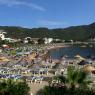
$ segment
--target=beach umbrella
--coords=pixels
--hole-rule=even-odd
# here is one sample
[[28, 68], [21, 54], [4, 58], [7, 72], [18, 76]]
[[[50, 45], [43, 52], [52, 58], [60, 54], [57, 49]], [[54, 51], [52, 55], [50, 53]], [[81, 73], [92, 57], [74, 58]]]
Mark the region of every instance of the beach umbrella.
[[33, 95], [32, 91], [31, 94], [32, 95]]
[[23, 54], [27, 55], [31, 53], [30, 52], [26, 52]]
[[95, 71], [95, 67], [90, 65], [86, 65], [83, 69], [88, 72], [92, 72]]
[[67, 56], [69, 55], [62, 55], [61, 58], [61, 60], [63, 60], [69, 57]]
[[2, 61], [6, 62], [11, 61], [9, 59], [5, 59]]
[[75, 57], [75, 58], [80, 60], [84, 60], [86, 59], [79, 55], [77, 55], [73, 57]]
[[64, 55], [64, 58], [68, 58], [68, 55]]
[[32, 60], [34, 60], [36, 56], [36, 54], [34, 53], [30, 55], [29, 54], [29, 59]]
[[24, 55], [24, 53], [22, 52], [18, 52], [17, 55]]
[[6, 62], [11, 61], [5, 57], [0, 57], [0, 61]]
[[92, 74], [95, 74], [95, 70], [92, 70]]
[[61, 63], [59, 63], [55, 65], [54, 68], [55, 69], [63, 69], [64, 67], [65, 66]]
[[2, 51], [2, 49], [0, 49], [0, 54]]
[[40, 67], [40, 65], [38, 64], [34, 64], [32, 68], [37, 69], [41, 68]]
[[2, 45], [3, 48], [9, 48], [9, 45], [3, 44], [5, 45]]

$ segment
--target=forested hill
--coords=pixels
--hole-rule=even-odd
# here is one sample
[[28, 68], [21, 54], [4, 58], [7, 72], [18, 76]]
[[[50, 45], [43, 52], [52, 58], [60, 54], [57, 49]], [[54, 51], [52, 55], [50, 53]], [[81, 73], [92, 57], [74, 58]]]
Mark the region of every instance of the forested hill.
[[11, 26], [13, 27], [7, 26], [0, 26], [0, 30], [3, 30], [7, 32], [6, 36], [8, 37], [19, 38], [23, 38], [29, 36], [27, 37], [40, 38], [47, 37], [58, 38], [66, 40], [72, 40], [70, 39], [77, 40], [86, 40], [91, 38], [95, 38], [95, 23], [93, 23], [89, 25], [78, 26], [74, 26], [63, 29], [62, 28], [56, 29], [41, 28], [33, 28], [31, 29], [19, 27], [15, 27]]

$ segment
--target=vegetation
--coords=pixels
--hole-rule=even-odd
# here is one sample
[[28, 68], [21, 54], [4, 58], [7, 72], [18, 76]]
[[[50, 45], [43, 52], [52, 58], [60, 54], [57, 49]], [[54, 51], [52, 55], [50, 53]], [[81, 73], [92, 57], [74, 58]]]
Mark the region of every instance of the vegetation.
[[94, 38], [95, 36], [95, 23], [92, 23], [94, 24], [80, 26], [76, 26], [63, 29], [55, 29], [41, 28], [36, 28], [30, 29], [19, 27], [15, 27], [1, 26], [0, 29], [5, 30], [7, 32], [6, 36], [14, 38], [23, 38], [27, 36], [29, 37], [36, 38], [50, 37], [54, 38], [58, 38], [63, 39], [67, 41], [67, 40], [71, 40], [71, 39], [75, 41], [78, 40], [86, 40], [92, 38]]
[[28, 86], [29, 85], [24, 82], [19, 82], [8, 79], [9, 80], [4, 80], [0, 82], [0, 95], [28, 95], [28, 93], [30, 89]]
[[90, 82], [91, 83], [90, 81], [87, 81], [86, 76], [87, 78], [87, 73], [83, 72], [85, 71], [75, 69], [75, 67], [70, 66], [69, 68], [68, 66], [67, 72], [67, 76], [56, 76], [52, 79], [57, 81], [57, 83], [52, 83], [52, 81], [49, 85], [49, 86], [44, 87], [43, 89], [38, 92], [38, 95], [95, 95], [95, 92], [92, 88], [91, 90], [88, 86]]

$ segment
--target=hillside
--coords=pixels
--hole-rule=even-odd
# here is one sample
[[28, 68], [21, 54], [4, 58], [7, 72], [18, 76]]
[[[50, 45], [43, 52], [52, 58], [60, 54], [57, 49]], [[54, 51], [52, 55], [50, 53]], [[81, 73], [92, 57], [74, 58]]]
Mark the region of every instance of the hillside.
[[90, 38], [94, 38], [95, 36], [95, 23], [93, 23], [89, 25], [78, 26], [74, 26], [63, 29], [62, 28], [56, 29], [41, 28], [33, 28], [31, 29], [19, 27], [15, 27], [11, 26], [13, 27], [5, 26], [0, 26], [0, 30], [3, 30], [7, 32], [6, 36], [8, 37], [19, 38], [23, 38], [27, 36], [29, 36], [35, 38], [39, 38], [37, 37], [41, 38], [46, 37], [58, 38], [68, 40], [72, 39], [75, 40], [86, 40]]

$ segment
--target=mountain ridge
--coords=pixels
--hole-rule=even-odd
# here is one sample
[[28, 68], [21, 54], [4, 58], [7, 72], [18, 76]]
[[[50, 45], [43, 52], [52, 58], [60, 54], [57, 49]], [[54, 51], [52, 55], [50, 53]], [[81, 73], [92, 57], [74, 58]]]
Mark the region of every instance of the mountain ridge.
[[92, 23], [88, 25], [73, 26], [66, 28], [62, 28], [50, 29], [43, 27], [35, 28], [29, 29], [31, 28], [25, 28], [17, 26], [0, 26], [0, 30], [3, 30], [8, 33], [7, 34], [6, 36], [8, 37], [21, 38], [23, 38], [29, 36], [33, 38], [42, 38], [47, 37], [52, 38], [50, 37], [55, 38], [57, 38], [67, 40], [72, 40], [70, 39], [75, 40], [86, 40], [92, 38], [94, 38], [95, 36], [95, 23]]

